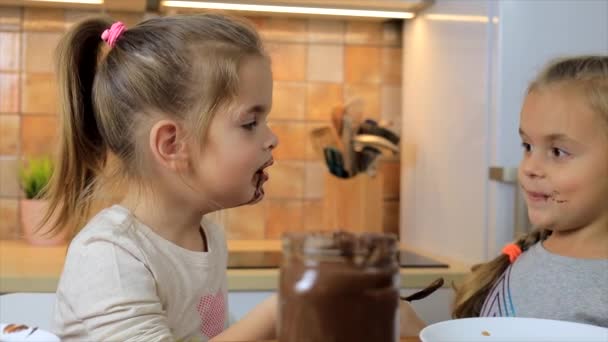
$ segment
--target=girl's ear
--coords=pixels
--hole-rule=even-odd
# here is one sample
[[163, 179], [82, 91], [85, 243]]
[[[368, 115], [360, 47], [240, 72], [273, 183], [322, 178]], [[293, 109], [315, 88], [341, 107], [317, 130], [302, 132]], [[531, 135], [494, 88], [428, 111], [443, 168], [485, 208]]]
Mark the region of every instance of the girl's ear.
[[187, 146], [183, 138], [185, 133], [179, 124], [171, 120], [160, 120], [153, 125], [150, 131], [149, 140], [150, 149], [154, 160], [163, 167], [175, 171], [187, 171], [189, 164], [189, 156]]

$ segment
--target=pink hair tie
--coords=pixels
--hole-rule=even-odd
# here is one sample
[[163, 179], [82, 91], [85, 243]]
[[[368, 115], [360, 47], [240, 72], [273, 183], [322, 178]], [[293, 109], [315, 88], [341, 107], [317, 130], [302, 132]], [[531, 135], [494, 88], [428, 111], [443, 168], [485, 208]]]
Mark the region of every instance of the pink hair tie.
[[511, 264], [520, 256], [522, 252], [521, 248], [517, 244], [513, 243], [510, 243], [503, 247], [502, 252], [504, 254], [508, 256]]
[[117, 40], [120, 36], [126, 29], [126, 27], [122, 22], [118, 21], [113, 24], [112, 24], [110, 28], [105, 30], [104, 31], [101, 36], [102, 40], [104, 40], [109, 46], [113, 48], [114, 47]]

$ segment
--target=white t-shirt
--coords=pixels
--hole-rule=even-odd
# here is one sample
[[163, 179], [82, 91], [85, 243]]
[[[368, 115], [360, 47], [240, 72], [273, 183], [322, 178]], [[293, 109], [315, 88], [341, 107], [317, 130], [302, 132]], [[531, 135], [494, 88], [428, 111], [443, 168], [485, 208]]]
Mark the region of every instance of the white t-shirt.
[[223, 331], [228, 325], [227, 280], [226, 276], [227, 252], [225, 237], [222, 229], [205, 218], [201, 221], [207, 240], [208, 252], [196, 252], [184, 249], [162, 238], [138, 220], [124, 207], [116, 205], [102, 211], [92, 219], [70, 244], [58, 288], [52, 330], [64, 341], [205, 341]]

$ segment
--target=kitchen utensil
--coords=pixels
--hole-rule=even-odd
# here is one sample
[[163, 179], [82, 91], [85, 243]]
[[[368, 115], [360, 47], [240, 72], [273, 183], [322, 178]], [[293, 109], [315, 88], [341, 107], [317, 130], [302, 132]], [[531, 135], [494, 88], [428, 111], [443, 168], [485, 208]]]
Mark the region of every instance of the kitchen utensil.
[[340, 106], [339, 106], [333, 109], [331, 116], [333, 126], [338, 136], [342, 134], [343, 121], [343, 117], [345, 109], [344, 107]]
[[354, 137], [353, 141], [354, 143], [354, 150], [358, 152], [362, 151], [364, 147], [372, 147], [376, 148], [380, 150], [386, 150], [390, 151], [394, 154], [397, 154], [399, 151], [399, 147], [390, 141], [382, 137], [373, 135], [366, 134], [362, 134]]
[[365, 146], [360, 152], [356, 152], [356, 166], [357, 172], [366, 172], [370, 176], [375, 176], [377, 171], [377, 166], [376, 168], [378, 158], [381, 153], [381, 151], [373, 147]]
[[314, 149], [320, 156], [324, 156], [324, 148], [328, 147], [332, 147], [341, 150], [342, 148], [342, 143], [332, 127], [328, 126], [324, 126], [311, 130], [310, 134]]
[[365, 134], [379, 136], [384, 138], [396, 145], [398, 145], [400, 140], [399, 136], [393, 132], [388, 129], [378, 126], [376, 122], [368, 119], [363, 122], [359, 127], [357, 133], [359, 135]]
[[438, 278], [430, 284], [425, 288], [408, 296], [404, 297], [400, 297], [401, 299], [409, 302], [422, 299], [428, 296], [434, 292], [441, 287], [444, 283], [444, 279], [442, 278]]
[[380, 171], [375, 177], [370, 177], [364, 174], [359, 174], [355, 176], [347, 178], [336, 177], [328, 172], [324, 176], [324, 195], [322, 201], [322, 221], [320, 230], [330, 230], [343, 229], [355, 232], [384, 232], [384, 181], [383, 175]]
[[341, 139], [343, 147], [343, 164], [345, 169], [349, 176], [354, 176], [356, 173], [353, 167], [354, 165], [354, 156], [353, 143], [352, 141], [354, 133], [353, 128], [353, 120], [351, 116], [345, 113], [342, 120], [342, 134]]
[[326, 163], [330, 172], [334, 175], [341, 178], [347, 178], [350, 176], [346, 169], [345, 171], [343, 157], [341, 152], [333, 147], [326, 147], [323, 149]]

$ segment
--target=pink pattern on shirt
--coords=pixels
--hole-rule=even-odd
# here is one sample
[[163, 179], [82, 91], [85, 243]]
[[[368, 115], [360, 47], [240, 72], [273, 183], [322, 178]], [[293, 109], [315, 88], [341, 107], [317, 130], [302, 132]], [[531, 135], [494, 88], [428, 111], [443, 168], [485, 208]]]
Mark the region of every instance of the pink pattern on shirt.
[[201, 333], [210, 338], [215, 336], [222, 332], [224, 329], [226, 317], [226, 305], [223, 291], [219, 290], [215, 295], [211, 294], [203, 296], [199, 301], [197, 308], [197, 310], [201, 318]]

